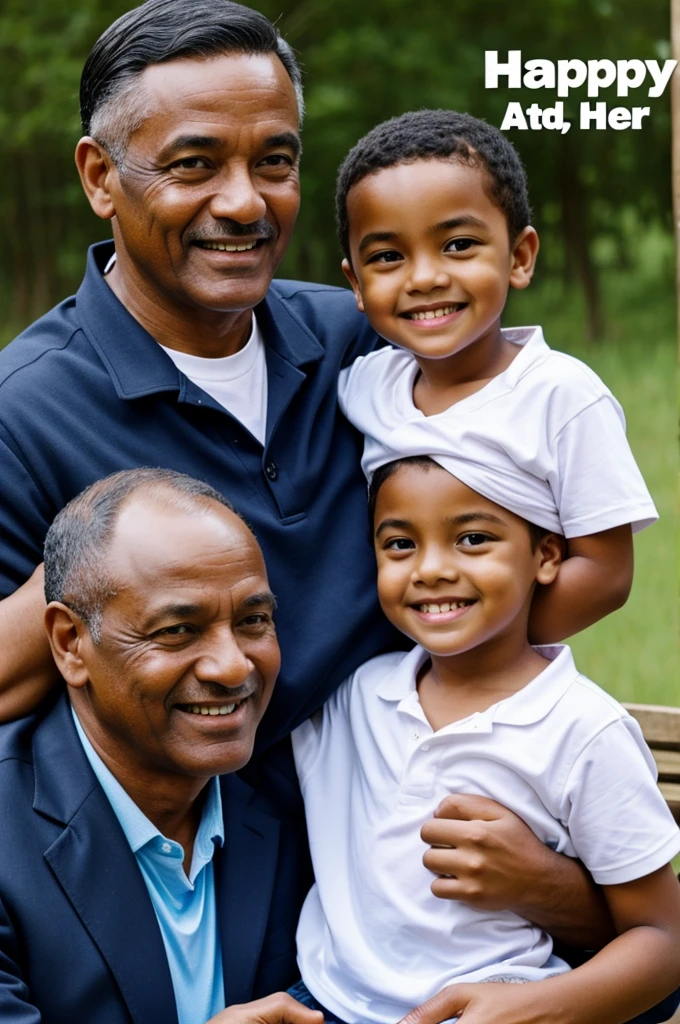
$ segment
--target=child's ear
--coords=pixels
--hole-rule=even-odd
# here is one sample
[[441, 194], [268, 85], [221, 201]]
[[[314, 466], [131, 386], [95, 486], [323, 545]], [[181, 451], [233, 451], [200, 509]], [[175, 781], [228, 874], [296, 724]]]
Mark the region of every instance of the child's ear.
[[528, 225], [521, 232], [513, 244], [511, 255], [511, 269], [509, 281], [510, 286], [516, 289], [524, 289], [530, 284], [533, 274], [539, 247], [539, 240], [537, 232], [532, 226]]
[[343, 259], [341, 266], [342, 270], [348, 281], [354, 293], [358, 309], [362, 312], [365, 312], [358, 281], [351, 265], [347, 259]]
[[557, 534], [549, 533], [539, 540], [536, 551], [539, 558], [539, 563], [536, 575], [537, 582], [543, 584], [551, 584], [557, 576], [561, 564], [564, 558], [566, 548], [564, 538]]

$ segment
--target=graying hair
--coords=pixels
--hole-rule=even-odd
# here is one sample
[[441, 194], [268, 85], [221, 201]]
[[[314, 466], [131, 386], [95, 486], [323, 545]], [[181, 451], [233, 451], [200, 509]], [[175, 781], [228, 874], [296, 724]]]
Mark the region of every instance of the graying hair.
[[117, 583], [110, 571], [108, 555], [115, 527], [122, 509], [134, 495], [141, 491], [157, 504], [193, 514], [210, 512], [209, 502], [216, 502], [238, 515], [229, 501], [210, 485], [184, 474], [167, 469], [141, 468], [115, 473], [93, 484], [69, 502], [56, 516], [46, 536], [44, 550], [46, 603], [57, 601], [72, 609], [83, 620], [95, 644], [100, 643], [102, 615], [107, 601], [116, 594]]
[[204, 59], [233, 55], [274, 55], [280, 60], [293, 85], [301, 124], [304, 109], [301, 71], [293, 50], [270, 21], [259, 12], [230, 0], [148, 0], [117, 19], [96, 42], [86, 61], [81, 78], [80, 93], [81, 120], [84, 134], [94, 137], [110, 154], [118, 166], [122, 166], [130, 136], [151, 113], [149, 98], [140, 87], [140, 80], [147, 67], [180, 59]]

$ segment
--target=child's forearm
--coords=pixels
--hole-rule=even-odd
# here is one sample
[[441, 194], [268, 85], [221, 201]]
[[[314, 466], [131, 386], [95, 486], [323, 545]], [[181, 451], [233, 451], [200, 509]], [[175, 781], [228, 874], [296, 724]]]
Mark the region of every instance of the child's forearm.
[[3, 652], [0, 667], [0, 721], [6, 721], [31, 712], [38, 703], [60, 678], [53, 660], [44, 624], [45, 604], [43, 592], [43, 568], [41, 564], [24, 585], [0, 602], [0, 648]]
[[668, 932], [660, 928], [649, 926], [638, 926], [619, 936], [589, 961], [568, 974], [545, 982], [557, 986], [554, 993], [547, 992], [551, 999], [570, 1006], [569, 1014], [563, 1019], [567, 1024], [623, 1024], [656, 1004], [680, 986], [680, 962], [676, 942]]
[[587, 537], [569, 539], [568, 556], [562, 564], [555, 581], [548, 586], [537, 586], [532, 604], [529, 623], [530, 642], [542, 644], [558, 642], [586, 628], [622, 606], [629, 594], [633, 576], [633, 552], [630, 526], [623, 526]]

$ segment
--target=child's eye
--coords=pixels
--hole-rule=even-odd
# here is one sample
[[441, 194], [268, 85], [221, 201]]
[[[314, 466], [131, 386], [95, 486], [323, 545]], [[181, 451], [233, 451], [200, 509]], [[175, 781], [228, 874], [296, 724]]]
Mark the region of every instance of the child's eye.
[[464, 535], [457, 543], [461, 546], [465, 546], [476, 547], [487, 543], [492, 539], [488, 534], [479, 532], [473, 532]]
[[464, 252], [468, 250], [476, 244], [477, 244], [475, 240], [471, 238], [464, 238], [455, 238], [446, 243], [445, 251], [460, 252]]
[[366, 261], [367, 264], [374, 263], [392, 263], [397, 262], [403, 259], [402, 254], [395, 250], [388, 250], [386, 251], [382, 251], [372, 254]]
[[384, 544], [385, 550], [402, 551], [410, 550], [415, 547], [414, 543], [410, 539], [402, 537], [397, 537], [389, 540]]

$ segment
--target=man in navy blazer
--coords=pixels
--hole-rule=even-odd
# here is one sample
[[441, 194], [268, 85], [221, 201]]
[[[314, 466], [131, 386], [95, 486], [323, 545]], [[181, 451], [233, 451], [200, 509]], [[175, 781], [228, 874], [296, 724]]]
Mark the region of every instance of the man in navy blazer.
[[[114, 475], [88, 489], [59, 514], [46, 539], [47, 626], [54, 655], [68, 686], [45, 717], [32, 716], [0, 727], [0, 804], [4, 813], [0, 854], [0, 1019], [15, 1024], [131, 1024], [202, 1024], [216, 1012], [287, 986], [295, 973], [294, 921], [309, 878], [294, 793], [288, 806], [272, 807], [232, 773], [250, 758], [256, 727], [271, 695], [280, 661], [272, 616], [274, 603], [260, 550], [248, 527], [213, 488], [170, 470], [134, 470]], [[313, 1024], [318, 1016], [288, 1000], [285, 1020]], [[210, 809], [219, 818], [210, 827], [223, 838], [201, 844], [201, 832]], [[251, 1019], [235, 1010], [217, 1014], [214, 1024]], [[176, 899], [172, 871], [184, 888]]]

